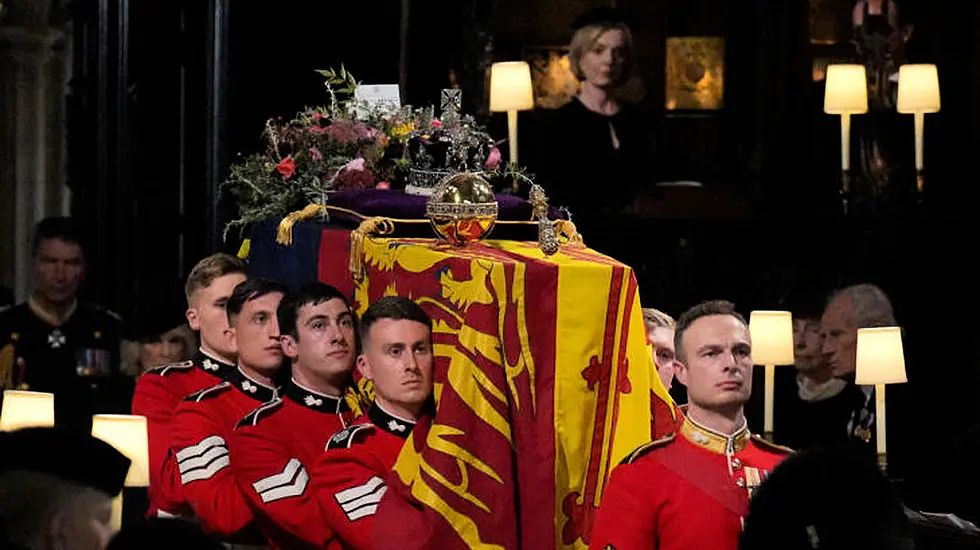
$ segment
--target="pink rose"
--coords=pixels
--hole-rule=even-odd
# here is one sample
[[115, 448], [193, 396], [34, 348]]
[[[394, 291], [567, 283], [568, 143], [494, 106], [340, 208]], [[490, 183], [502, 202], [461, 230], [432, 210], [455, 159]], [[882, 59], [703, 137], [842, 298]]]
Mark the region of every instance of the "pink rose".
[[321, 152], [319, 151], [317, 147], [311, 147], [309, 151], [312, 159], [314, 162], [318, 162], [322, 161], [323, 157]]
[[433, 119], [432, 122], [432, 127], [435, 129], [440, 129], [444, 127], [444, 124], [438, 119]]
[[485, 167], [489, 169], [494, 169], [498, 168], [501, 163], [501, 155], [500, 151], [497, 147], [493, 147], [485, 163]]
[[314, 112], [312, 115], [313, 120], [319, 120], [322, 118], [322, 114], [318, 112]]
[[386, 181], [381, 181], [376, 184], [375, 188], [381, 190], [389, 190], [390, 188], [390, 184]]

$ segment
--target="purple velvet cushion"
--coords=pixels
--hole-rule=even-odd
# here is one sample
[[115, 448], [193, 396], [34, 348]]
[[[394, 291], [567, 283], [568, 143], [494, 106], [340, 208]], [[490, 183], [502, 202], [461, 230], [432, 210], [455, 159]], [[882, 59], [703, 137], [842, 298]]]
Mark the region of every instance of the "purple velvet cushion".
[[[345, 190], [330, 195], [328, 205], [349, 209], [367, 216], [379, 216], [408, 219], [425, 219], [427, 197], [407, 194], [401, 191], [370, 189], [362, 190]], [[498, 205], [498, 220], [522, 221], [531, 220], [531, 204], [516, 195], [496, 194]], [[551, 207], [549, 213], [550, 219], [557, 219], [561, 217], [557, 209]], [[336, 213], [332, 215], [343, 216]]]

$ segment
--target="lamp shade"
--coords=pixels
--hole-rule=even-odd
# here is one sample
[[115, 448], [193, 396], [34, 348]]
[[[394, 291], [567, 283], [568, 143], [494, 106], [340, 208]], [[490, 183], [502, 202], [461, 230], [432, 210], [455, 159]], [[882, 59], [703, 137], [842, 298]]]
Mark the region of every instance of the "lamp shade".
[[10, 431], [30, 427], [49, 427], [54, 426], [54, 394], [27, 391], [7, 390], [3, 393], [2, 411], [0, 411], [0, 431]]
[[856, 363], [856, 383], [862, 385], [903, 383], [907, 381], [901, 331], [900, 327], [860, 328], [857, 334]]
[[934, 113], [940, 111], [941, 105], [937, 66], [930, 64], [908, 64], [900, 67], [899, 72], [897, 111], [903, 113]]
[[492, 65], [491, 70], [490, 97], [490, 110], [496, 112], [516, 111], [533, 109], [534, 103], [531, 75], [528, 63], [524, 62], [500, 62]]
[[793, 328], [791, 311], [751, 311], [749, 327], [752, 343], [752, 354], [753, 364], [760, 365], [787, 365], [795, 363]]
[[126, 487], [147, 487], [149, 483], [148, 458], [148, 440], [146, 418], [141, 416], [117, 415], [94, 415], [92, 426], [92, 435], [110, 444], [132, 461], [125, 483]]
[[829, 114], [861, 114], [868, 112], [867, 81], [866, 73], [864, 65], [848, 64], [833, 64], [828, 66], [826, 75], [825, 90], [824, 111]]

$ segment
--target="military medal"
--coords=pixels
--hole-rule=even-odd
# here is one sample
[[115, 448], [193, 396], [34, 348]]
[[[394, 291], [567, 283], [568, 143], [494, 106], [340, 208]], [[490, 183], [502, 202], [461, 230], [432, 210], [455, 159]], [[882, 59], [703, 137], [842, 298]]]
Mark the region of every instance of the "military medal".
[[65, 335], [56, 327], [48, 336], [48, 342], [49, 346], [53, 349], [58, 349], [65, 345], [66, 341]]

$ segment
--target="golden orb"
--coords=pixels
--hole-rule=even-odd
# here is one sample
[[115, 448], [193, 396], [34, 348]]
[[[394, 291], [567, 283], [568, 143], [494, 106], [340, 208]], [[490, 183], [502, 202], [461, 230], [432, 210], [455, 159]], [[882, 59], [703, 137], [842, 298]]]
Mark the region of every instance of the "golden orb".
[[479, 174], [465, 172], [454, 175], [441, 182], [435, 189], [428, 199], [426, 212], [432, 227], [439, 236], [456, 246], [462, 246], [468, 242], [482, 239], [488, 236], [495, 224], [498, 213], [498, 205], [492, 186]]

